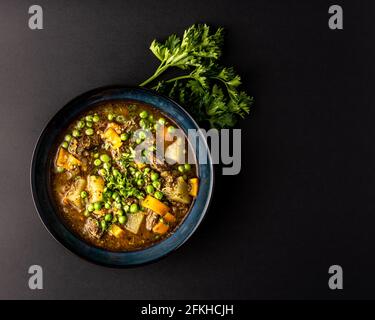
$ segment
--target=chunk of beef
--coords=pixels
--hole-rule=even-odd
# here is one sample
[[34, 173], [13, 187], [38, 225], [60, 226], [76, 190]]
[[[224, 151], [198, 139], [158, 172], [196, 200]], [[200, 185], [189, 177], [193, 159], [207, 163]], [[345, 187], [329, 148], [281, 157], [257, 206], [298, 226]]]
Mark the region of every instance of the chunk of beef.
[[164, 179], [166, 186], [171, 187], [175, 184], [175, 177], [171, 171], [162, 171], [160, 175]]
[[150, 231], [151, 231], [154, 226], [156, 223], [159, 217], [158, 214], [149, 209], [147, 209], [147, 212], [148, 214], [146, 218], [146, 229]]
[[78, 140], [76, 138], [72, 138], [70, 142], [68, 147], [68, 151], [74, 155], [77, 155]]
[[88, 217], [84, 226], [84, 232], [87, 233], [90, 237], [98, 239], [101, 237], [102, 233], [102, 231], [99, 225], [99, 223], [96, 219], [89, 217], [89, 219]]
[[90, 136], [91, 146], [90, 146], [91, 148], [98, 147], [101, 143], [101, 139], [99, 134], [95, 134], [92, 136]]
[[77, 151], [76, 151], [78, 155], [82, 155], [82, 154], [85, 150], [89, 150], [92, 146], [92, 142], [90, 137], [86, 135], [78, 139]]
[[182, 177], [178, 177], [176, 180], [171, 183], [170, 179], [171, 179], [169, 175], [165, 181], [166, 181], [165, 186], [162, 190], [163, 192], [170, 201], [176, 201], [185, 204], [190, 204], [191, 200], [189, 193], [188, 185]]
[[123, 127], [124, 131], [125, 132], [132, 132], [138, 129], [138, 125], [137, 124], [133, 118], [132, 118], [128, 120], [124, 123]]
[[153, 154], [150, 154], [148, 160], [149, 158], [150, 166], [155, 170], [161, 172], [168, 170], [168, 166], [164, 161], [163, 159], [160, 159]]

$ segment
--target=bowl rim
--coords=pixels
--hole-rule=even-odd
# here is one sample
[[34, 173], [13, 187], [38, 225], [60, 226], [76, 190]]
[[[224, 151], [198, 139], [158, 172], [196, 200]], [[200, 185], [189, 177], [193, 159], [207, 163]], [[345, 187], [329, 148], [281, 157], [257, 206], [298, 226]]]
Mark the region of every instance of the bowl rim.
[[[118, 269], [129, 268], [145, 265], [156, 262], [172, 253], [182, 246], [195, 232], [202, 222], [211, 204], [213, 194], [215, 177], [213, 164], [207, 141], [203, 139], [204, 146], [207, 152], [207, 163], [209, 171], [209, 184], [207, 198], [195, 224], [181, 242], [164, 253], [145, 260], [144, 262], [127, 264], [119, 263], [110, 263], [93, 259], [88, 255], [82, 253], [72, 245], [68, 244], [48, 223], [42, 213], [44, 209], [40, 202], [36, 189], [36, 178], [35, 174], [37, 164], [36, 159], [42, 143], [42, 139], [46, 133], [54, 119], [75, 103], [109, 90], [138, 91], [148, 95], [161, 98], [173, 105], [188, 118], [195, 128], [200, 129], [200, 127], [190, 114], [178, 103], [169, 97], [150, 89], [136, 86], [114, 85], [108, 85], [95, 88], [80, 94], [67, 102], [51, 116], [43, 126], [34, 146], [31, 159], [30, 170], [30, 186], [33, 203], [39, 218], [46, 229], [51, 236], [68, 251], [84, 260], [94, 264]], [[170, 236], [154, 245], [135, 251], [110, 251], [90, 244], [82, 239], [73, 232], [60, 221], [61, 223], [75, 239], [96, 250], [105, 252], [109, 254], [118, 254], [125, 255], [136, 252], [142, 252], [154, 246], [159, 245], [177, 233], [181, 226], [185, 223], [187, 218], [193, 209], [195, 204], [194, 203], [188, 214], [173, 233]], [[181, 126], [177, 119], [171, 118], [180, 126]], [[151, 105], [155, 108], [160, 109], [158, 105]], [[88, 104], [82, 111], [89, 107]], [[112, 99], [116, 101], [122, 99]], [[138, 100], [129, 98], [129, 100]], [[200, 138], [202, 134], [199, 132]], [[143, 102], [147, 104], [152, 103]]]

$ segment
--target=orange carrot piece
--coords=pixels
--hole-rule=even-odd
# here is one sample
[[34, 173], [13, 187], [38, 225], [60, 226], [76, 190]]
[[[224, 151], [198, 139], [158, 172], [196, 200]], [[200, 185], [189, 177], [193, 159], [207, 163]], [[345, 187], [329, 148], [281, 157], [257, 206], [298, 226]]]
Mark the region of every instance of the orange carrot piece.
[[163, 234], [164, 234], [168, 231], [169, 227], [170, 226], [166, 224], [161, 221], [160, 221], [152, 228], [154, 229], [152, 229], [154, 233]]
[[164, 215], [170, 210], [169, 207], [157, 199], [149, 195], [148, 194], [142, 203], [142, 206], [151, 210], [163, 216]]
[[189, 194], [192, 196], [196, 197], [198, 193], [199, 183], [199, 179], [197, 178], [191, 178], [190, 180], [189, 178], [190, 190]]
[[163, 219], [169, 223], [174, 223], [176, 220], [175, 216], [168, 212], [169, 213], [166, 213], [163, 217]]

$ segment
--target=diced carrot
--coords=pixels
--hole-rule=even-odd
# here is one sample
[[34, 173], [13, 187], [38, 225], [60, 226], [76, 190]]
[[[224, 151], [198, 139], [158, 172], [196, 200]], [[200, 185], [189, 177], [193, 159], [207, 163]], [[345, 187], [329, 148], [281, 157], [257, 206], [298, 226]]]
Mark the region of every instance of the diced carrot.
[[170, 226], [166, 224], [161, 221], [160, 221], [152, 228], [153, 232], [160, 234], [164, 234], [168, 231], [169, 227]]
[[149, 195], [148, 194], [144, 200], [143, 199], [142, 206], [151, 210], [163, 216], [164, 215], [170, 210], [169, 207], [157, 199]]
[[174, 223], [176, 220], [175, 216], [168, 212], [169, 213], [166, 213], [163, 217], [163, 219], [169, 223]]
[[75, 168], [77, 166], [81, 165], [81, 161], [68, 152], [67, 150], [61, 147], [60, 147], [57, 159], [56, 160], [56, 164], [58, 167], [62, 167], [67, 170], [71, 170]]
[[190, 190], [189, 194], [192, 196], [196, 197], [198, 193], [199, 181], [199, 179], [197, 178], [193, 178], [189, 179]]

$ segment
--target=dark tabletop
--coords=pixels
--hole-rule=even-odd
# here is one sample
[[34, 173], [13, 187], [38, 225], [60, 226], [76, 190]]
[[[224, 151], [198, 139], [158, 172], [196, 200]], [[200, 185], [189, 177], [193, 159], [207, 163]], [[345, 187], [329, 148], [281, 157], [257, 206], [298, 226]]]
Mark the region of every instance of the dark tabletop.
[[[0, 298], [74, 298], [137, 299], [234, 298], [238, 299], [285, 298], [374, 298], [375, 269], [375, 157], [374, 32], [373, 23], [375, 3], [370, 1], [339, 1], [344, 11], [344, 30], [331, 31], [328, 27], [328, 8], [332, 1], [119, 1], [4, 1], [0, 1], [0, 87], [1, 92], [0, 139]], [[71, 254], [52, 238], [40, 221], [32, 201], [29, 179], [31, 155], [39, 134], [51, 117], [70, 99], [93, 88], [113, 84], [136, 85], [148, 77], [157, 65], [148, 48], [152, 39], [165, 37], [173, 32], [182, 33], [185, 28], [198, 21], [226, 28], [225, 62], [236, 67], [244, 80], [244, 88], [257, 98], [250, 118], [238, 124], [242, 131], [242, 170], [238, 176], [223, 176], [217, 171], [213, 203], [202, 225], [185, 245], [167, 258], [153, 264], [133, 269], [119, 270], [96, 266]], [[28, 27], [28, 7], [36, 2], [44, 8], [44, 31], [31, 31]], [[331, 291], [328, 287], [328, 267], [335, 264], [342, 265], [344, 272], [344, 291]], [[44, 290], [28, 289], [28, 267], [34, 264], [42, 265], [44, 273]]]

